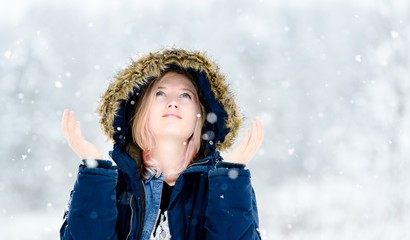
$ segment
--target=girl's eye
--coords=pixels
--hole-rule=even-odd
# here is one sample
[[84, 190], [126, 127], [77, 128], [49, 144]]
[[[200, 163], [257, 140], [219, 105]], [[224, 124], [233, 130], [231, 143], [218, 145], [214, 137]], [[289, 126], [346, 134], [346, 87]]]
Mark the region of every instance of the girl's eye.
[[183, 93], [182, 96], [183, 98], [187, 98], [191, 99], [191, 96], [187, 93]]
[[156, 96], [159, 96], [164, 95], [164, 92], [162, 91], [158, 91], [156, 94]]

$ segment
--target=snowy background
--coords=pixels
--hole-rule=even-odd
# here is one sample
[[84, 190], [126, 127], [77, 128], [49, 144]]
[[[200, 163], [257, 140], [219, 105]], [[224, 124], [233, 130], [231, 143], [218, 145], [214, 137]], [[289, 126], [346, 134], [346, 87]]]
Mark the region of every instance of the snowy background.
[[266, 239], [410, 239], [410, 233], [404, 229], [410, 225], [410, 78], [410, 5], [408, 0], [306, 0], [165, 1], [87, 1], [1, 0], [0, 19], [0, 239], [58, 239], [64, 209], [76, 177], [79, 160], [66, 143], [59, 127], [64, 108], [75, 110], [87, 139], [97, 145], [107, 158], [111, 146], [100, 133], [96, 111], [99, 98], [116, 72], [126, 65], [132, 56], [170, 46], [195, 49], [207, 52], [221, 68], [233, 87], [247, 120], [243, 127], [248, 127], [254, 116], [260, 116], [265, 126], [265, 140], [258, 155], [249, 165], [259, 206], [261, 234]]

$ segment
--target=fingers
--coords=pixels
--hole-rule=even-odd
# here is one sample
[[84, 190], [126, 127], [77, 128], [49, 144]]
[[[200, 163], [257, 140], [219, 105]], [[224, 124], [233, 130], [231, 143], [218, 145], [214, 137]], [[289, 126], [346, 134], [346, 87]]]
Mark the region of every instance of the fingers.
[[62, 130], [64, 135], [70, 146], [73, 146], [73, 143], [76, 143], [82, 136], [80, 123], [79, 121], [75, 122], [75, 114], [73, 111], [69, 111], [65, 109], [63, 114], [62, 123]]
[[74, 135], [74, 133], [73, 135], [75, 129], [74, 125], [75, 117], [75, 113], [72, 111], [69, 112], [68, 128], [68, 132], [71, 138]]
[[262, 123], [260, 120], [260, 130], [261, 144], [264, 138], [264, 128]]
[[81, 128], [80, 123], [78, 120], [75, 125], [75, 133], [76, 137], [80, 137], [82, 136], [81, 132]]
[[255, 151], [255, 149], [258, 137], [259, 137], [258, 124], [258, 120], [256, 117], [252, 122], [252, 130], [251, 135], [249, 140], [248, 149], [248, 153], [252, 156]]
[[264, 131], [262, 123], [260, 119], [256, 117], [252, 122], [252, 130], [251, 135], [248, 142], [246, 150], [246, 155], [250, 157], [251, 158], [255, 155], [262, 143], [264, 136]]
[[255, 133], [254, 143], [256, 147], [256, 151], [257, 151], [262, 143], [264, 136], [264, 132], [263, 125], [260, 119], [259, 118], [255, 118], [255, 129], [256, 135]]
[[254, 128], [255, 134], [253, 140], [256, 143], [261, 143], [263, 139], [263, 127], [262, 123], [260, 119], [256, 117], [254, 120], [254, 122], [255, 130]]
[[249, 140], [249, 129], [246, 129], [242, 140], [239, 146], [238, 145], [238, 149], [242, 150], [243, 151], [245, 150], [248, 144]]
[[67, 138], [68, 124], [68, 117], [69, 113], [67, 109], [65, 109], [63, 114], [62, 121], [62, 130], [65, 137]]

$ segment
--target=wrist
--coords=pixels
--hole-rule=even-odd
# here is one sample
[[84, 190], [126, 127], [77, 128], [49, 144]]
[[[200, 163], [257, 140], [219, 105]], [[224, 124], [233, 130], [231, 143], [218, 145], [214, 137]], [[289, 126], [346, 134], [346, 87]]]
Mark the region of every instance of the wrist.
[[113, 162], [109, 160], [93, 159], [82, 159], [83, 164], [88, 168], [104, 168], [108, 169], [112, 167], [113, 166]]
[[231, 162], [223, 160], [223, 161], [217, 163], [216, 166], [218, 168], [238, 168], [242, 169], [245, 168], [246, 165], [244, 164]]

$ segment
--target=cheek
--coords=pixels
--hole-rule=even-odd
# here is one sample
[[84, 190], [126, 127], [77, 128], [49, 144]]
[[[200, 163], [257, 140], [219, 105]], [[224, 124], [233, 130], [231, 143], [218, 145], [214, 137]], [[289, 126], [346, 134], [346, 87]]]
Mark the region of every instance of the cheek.
[[158, 107], [159, 106], [152, 105], [148, 113], [148, 124], [149, 126], [151, 122], [156, 122], [158, 118], [159, 112], [160, 114]]
[[154, 101], [150, 108], [149, 113], [150, 116], [154, 116], [156, 113], [157, 115], [160, 110], [161, 105], [156, 101]]
[[195, 127], [196, 123], [199, 118], [198, 119], [197, 114], [201, 114], [200, 108], [199, 110], [197, 107], [193, 107], [190, 112], [189, 116], [189, 120], [190, 120], [192, 126]]

